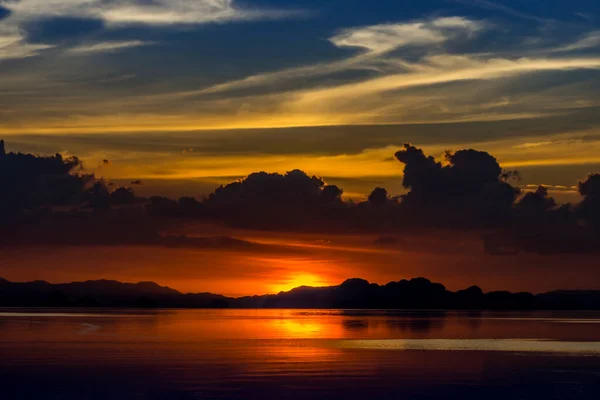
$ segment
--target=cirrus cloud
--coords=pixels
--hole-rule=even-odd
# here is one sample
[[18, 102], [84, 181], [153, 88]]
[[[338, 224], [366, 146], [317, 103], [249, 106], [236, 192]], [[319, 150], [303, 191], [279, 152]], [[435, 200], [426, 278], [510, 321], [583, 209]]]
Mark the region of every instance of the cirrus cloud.
[[96, 19], [102, 20], [107, 26], [130, 25], [142, 24], [147, 25], [166, 25], [215, 23], [231, 21], [269, 19], [286, 17], [299, 12], [292, 10], [260, 9], [249, 9], [238, 6], [233, 0], [156, 0], [152, 2], [148, 2], [137, 0], [118, 0], [114, 1], [96, 0], [28, 0], [12, 1], [2, 0], [0, 3], [12, 13], [10, 18], [18, 21], [27, 20], [37, 20], [56, 17], [70, 17]]
[[68, 50], [69, 53], [74, 54], [84, 54], [104, 52], [112, 52], [132, 48], [150, 45], [154, 42], [146, 42], [138, 40], [133, 40], [131, 41], [114, 41], [95, 43], [82, 45], [73, 47]]
[[379, 53], [385, 53], [403, 47], [441, 44], [461, 34], [472, 34], [484, 28], [485, 23], [455, 16], [438, 18], [430, 21], [405, 23], [384, 24], [345, 29], [329, 39], [336, 47], [356, 47], [363, 48], [370, 52]]
[[[193, 25], [286, 18], [303, 12], [299, 10], [248, 8], [239, 6], [232, 0], [155, 0], [151, 2], [139, 0], [0, 0], [0, 6], [8, 11], [8, 16], [1, 21], [0, 30], [0, 59], [15, 59], [35, 56], [42, 50], [54, 47], [43, 43], [28, 43], [27, 38], [27, 24], [55, 18], [69, 18], [99, 20], [108, 28], [128, 26], [148, 26], [153, 27], [183, 25]], [[70, 52], [79, 53], [110, 51], [127, 47], [135, 47], [142, 41], [130, 41], [122, 47], [107, 43], [89, 46], [85, 45], [71, 50]]]

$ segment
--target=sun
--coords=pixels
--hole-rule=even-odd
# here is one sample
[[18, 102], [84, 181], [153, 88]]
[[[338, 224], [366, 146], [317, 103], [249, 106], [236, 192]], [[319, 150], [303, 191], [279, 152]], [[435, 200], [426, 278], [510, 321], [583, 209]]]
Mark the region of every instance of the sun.
[[276, 283], [271, 286], [273, 292], [278, 293], [282, 291], [288, 291], [301, 286], [307, 286], [318, 287], [327, 286], [330, 284], [321, 277], [313, 274], [307, 273], [299, 273], [295, 274], [292, 274], [287, 277], [280, 280]]

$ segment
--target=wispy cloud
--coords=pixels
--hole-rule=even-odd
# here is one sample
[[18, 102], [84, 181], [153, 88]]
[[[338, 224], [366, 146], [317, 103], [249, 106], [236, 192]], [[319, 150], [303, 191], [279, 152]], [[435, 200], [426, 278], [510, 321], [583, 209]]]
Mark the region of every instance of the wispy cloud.
[[[107, 28], [136, 25], [155, 26], [190, 25], [285, 18], [304, 13], [300, 10], [251, 8], [240, 7], [232, 0], [156, 0], [150, 1], [138, 0], [0, 0], [0, 5], [11, 13], [3, 19], [0, 28], [0, 59], [31, 57], [37, 55], [39, 51], [52, 46], [38, 43], [27, 43], [25, 31], [29, 23], [52, 18], [63, 17], [101, 20]], [[83, 53], [103, 51], [112, 51], [129, 47], [138, 47], [131, 41], [124, 46], [111, 48], [109, 43], [105, 46], [99, 45], [94, 47], [84, 46], [73, 49], [71, 53]]]
[[577, 16], [586, 20], [587, 21], [593, 21], [593, 17], [589, 14], [581, 12], [574, 12], [573, 14]]
[[[333, 115], [347, 112], [342, 118], [351, 123], [393, 122], [394, 114], [402, 103], [406, 108], [411, 101], [410, 96], [396, 95], [389, 105], [378, 98], [383, 94], [412, 88], [451, 84], [470, 81], [488, 81], [510, 78], [533, 73], [587, 69], [600, 69], [600, 57], [551, 57], [554, 51], [538, 51], [528, 57], [506, 54], [452, 54], [443, 45], [458, 42], [463, 43], [485, 29], [493, 29], [488, 23], [457, 16], [419, 21], [376, 25], [342, 29], [328, 40], [337, 47], [355, 47], [359, 53], [340, 60], [254, 75], [201, 89], [174, 93], [172, 97], [189, 97], [254, 89], [268, 91], [292, 82], [302, 82], [305, 87], [294, 90], [287, 89], [282, 95], [278, 112], [282, 115], [286, 113], [312, 115], [314, 119], [319, 114], [330, 121], [334, 121]], [[545, 115], [550, 111], [545, 104], [543, 110], [518, 111], [505, 95], [503, 102], [491, 100], [471, 106], [470, 110], [479, 109], [479, 114], [456, 116], [459, 120], [483, 120], [527, 118]], [[375, 71], [375, 77], [334, 84], [310, 86], [311, 79], [328, 76], [340, 72], [361, 69]], [[403, 58], [402, 51], [410, 46], [421, 51], [421, 58]], [[592, 45], [594, 34], [576, 46]], [[440, 91], [437, 102], [442, 113], [448, 114], [444, 109]], [[406, 113], [402, 113], [402, 119], [394, 122], [407, 122]], [[412, 115], [410, 121], [422, 118]], [[495, 104], [491, 112], [489, 104]], [[461, 106], [452, 108], [469, 109]]]
[[[100, 69], [106, 78], [117, 72], [129, 77], [139, 65], [126, 62], [118, 72], [111, 58], [88, 71], [79, 67], [79, 81], [66, 73], [60, 77], [55, 73], [46, 80], [61, 86], [60, 96], [54, 96], [51, 88], [31, 99], [30, 93], [40, 92], [40, 84], [26, 81], [14, 89], [24, 93], [7, 108], [16, 110], [4, 128], [44, 132], [70, 131], [77, 132], [172, 130], [339, 125], [515, 120], [567, 115], [583, 108], [591, 114], [598, 105], [596, 71], [600, 70], [600, 57], [593, 50], [579, 55], [569, 50], [593, 48], [598, 40], [598, 31], [584, 32], [584, 28], [566, 27], [564, 37], [532, 41], [525, 47], [520, 36], [497, 41], [499, 35], [510, 35], [512, 25], [505, 20], [477, 19], [457, 15], [425, 18], [360, 26], [334, 27], [321, 39], [331, 52], [328, 58], [278, 69], [280, 58], [274, 54], [246, 67], [236, 53], [215, 57], [231, 66], [218, 73], [202, 74], [202, 62], [195, 58], [200, 74], [177, 74], [182, 63], [175, 63], [160, 71], [165, 73], [160, 80], [141, 74], [135, 83], [97, 85], [94, 98], [76, 87], [80, 81], [98, 81], [93, 75]], [[288, 14], [271, 14], [269, 10], [246, 9], [231, 1], [211, 0], [102, 1], [98, 0], [23, 0], [9, 3], [14, 12], [7, 19], [19, 22], [68, 15], [99, 19], [109, 26], [144, 23], [149, 26], [234, 21]], [[68, 53], [81, 55], [121, 51], [153, 43], [130, 38], [119, 40], [115, 29], [109, 42], [100, 35], [75, 42], [65, 40], [66, 50], [47, 52], [61, 57]], [[8, 44], [17, 42], [21, 56], [37, 54], [47, 47], [41, 44], [27, 44], [17, 28]], [[62, 61], [87, 64], [85, 56]], [[256, 47], [265, 50], [265, 43], [257, 43]], [[544, 36], [533, 27], [538, 39]], [[130, 29], [128, 34], [147, 30]], [[299, 52], [294, 54], [294, 60], [301, 59]], [[111, 12], [118, 9], [124, 12], [117, 15]], [[35, 70], [45, 78], [46, 71]], [[29, 118], [18, 118], [27, 111]], [[150, 85], [138, 84], [152, 80]], [[149, 60], [157, 54], [147, 54]]]
[[559, 59], [537, 59], [521, 58], [515, 60], [496, 58], [482, 60], [466, 56], [439, 55], [426, 58], [423, 65], [430, 68], [423, 72], [390, 75], [361, 82], [343, 85], [335, 88], [312, 90], [303, 93], [299, 100], [304, 104], [332, 99], [357, 98], [361, 96], [417, 86], [424, 86], [461, 81], [494, 79], [535, 72], [581, 69], [600, 69], [600, 57]]
[[41, 44], [36, 44], [28, 43], [22, 30], [18, 26], [0, 21], [0, 60], [11, 59], [17, 59], [31, 57], [36, 55], [43, 50], [52, 47], [51, 45]]
[[112, 1], [94, 0], [1, 0], [1, 4], [13, 13], [13, 18], [20, 20], [32, 20], [63, 16], [98, 19], [109, 25], [133, 25], [137, 24], [152, 25], [194, 24], [213, 23], [232, 21], [285, 18], [300, 12], [296, 10], [289, 10], [250, 8], [239, 7], [233, 0], [155, 0], [151, 2], [139, 0], [116, 0]]
[[19, 34], [13, 34], [3, 35], [0, 30], [0, 60], [25, 58], [38, 55], [41, 51], [52, 47], [54, 46], [43, 44], [33, 44], [29, 43]]
[[354, 29], [346, 29], [329, 40], [337, 47], [359, 47], [371, 52], [380, 53], [388, 52], [398, 48], [413, 45], [423, 45], [441, 43], [445, 41], [445, 36], [439, 32], [429, 29], [422, 23], [414, 23], [410, 24], [394, 24], [378, 25]]
[[600, 31], [594, 31], [589, 33], [588, 33], [578, 40], [573, 43], [563, 46], [557, 48], [552, 51], [556, 52], [565, 52], [581, 50], [593, 48], [600, 47]]
[[131, 48], [152, 45], [156, 43], [152, 42], [146, 42], [138, 40], [131, 41], [112, 41], [88, 44], [77, 46], [71, 48], [66, 52], [73, 54], [85, 54], [96, 53], [113, 52]]
[[552, 19], [541, 17], [537, 15], [530, 14], [505, 5], [498, 2], [494, 2], [487, 0], [454, 0], [455, 2], [467, 5], [470, 5], [482, 8], [493, 10], [498, 10], [503, 12], [509, 15], [523, 19], [531, 20], [536, 22], [543, 23], [549, 23], [554, 22]]
[[485, 23], [468, 19], [461, 17], [445, 17], [423, 22], [387, 24], [345, 29], [329, 39], [336, 47], [359, 47], [375, 53], [383, 53], [392, 51], [402, 47], [430, 45], [443, 43], [462, 33], [471, 34], [483, 28]]
[[384, 66], [397, 72], [401, 70], [405, 71], [420, 68], [417, 64], [395, 57], [382, 57], [388, 53], [406, 46], [421, 47], [428, 47], [438, 45], [464, 35], [470, 36], [485, 28], [485, 23], [481, 21], [476, 21], [461, 17], [443, 17], [426, 21], [378, 25], [344, 29], [328, 39], [335, 47], [353, 47], [364, 50], [359, 54], [332, 62], [320, 63], [249, 76], [241, 79], [211, 86], [203, 89], [180, 92], [178, 96], [189, 96], [219, 93], [251, 88], [260, 86], [264, 87], [292, 80], [312, 78], [350, 70], [378, 70]]

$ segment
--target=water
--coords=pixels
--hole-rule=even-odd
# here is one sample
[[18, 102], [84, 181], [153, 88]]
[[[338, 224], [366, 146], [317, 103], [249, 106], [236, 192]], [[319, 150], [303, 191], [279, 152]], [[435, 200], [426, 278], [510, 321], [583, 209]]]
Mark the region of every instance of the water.
[[600, 312], [511, 313], [307, 310], [63, 310], [0, 309], [0, 398], [7, 399], [320, 399], [472, 398], [499, 399], [600, 399]]

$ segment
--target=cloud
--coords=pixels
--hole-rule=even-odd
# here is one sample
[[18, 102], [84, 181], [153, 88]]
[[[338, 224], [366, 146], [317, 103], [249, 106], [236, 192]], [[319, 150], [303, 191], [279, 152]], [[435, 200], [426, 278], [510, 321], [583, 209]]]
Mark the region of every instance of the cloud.
[[345, 29], [329, 39], [336, 47], [358, 47], [374, 53], [384, 53], [404, 47], [411, 46], [423, 46], [441, 44], [461, 34], [472, 34], [484, 28], [484, 23], [467, 19], [462, 17], [445, 17], [423, 22], [387, 24]]
[[503, 171], [495, 158], [488, 153], [471, 149], [445, 153], [443, 163], [430, 156], [426, 156], [422, 150], [406, 143], [403, 148], [395, 153], [395, 157], [404, 165], [403, 186], [410, 191], [403, 197], [402, 206], [411, 210], [409, 215], [428, 225], [435, 224], [458, 226], [497, 224], [510, 215], [510, 211], [518, 191], [503, 180]]
[[344, 29], [328, 39], [336, 47], [353, 47], [362, 48], [366, 51], [360, 54], [334, 61], [284, 69], [279, 71], [257, 74], [240, 79], [214, 85], [201, 89], [179, 92], [173, 95], [161, 96], [161, 98], [169, 97], [173, 98], [198, 96], [259, 88], [274, 88], [278, 85], [293, 81], [304, 80], [331, 75], [346, 71], [377, 71], [383, 68], [390, 68], [396, 71], [417, 68], [415, 64], [398, 58], [388, 59], [380, 57], [385, 53], [407, 46], [428, 47], [446, 42], [463, 34], [469, 36], [485, 28], [485, 23], [461, 17], [443, 17], [424, 22], [386, 24]]
[[378, 25], [362, 28], [345, 30], [330, 39], [333, 44], [338, 47], [361, 47], [373, 52], [380, 53], [387, 52], [402, 47], [412, 45], [420, 45], [440, 43], [445, 41], [445, 37], [439, 33], [425, 28], [423, 23], [415, 23], [413, 24], [398, 24]]
[[467, 33], [472, 33], [476, 32], [485, 28], [485, 23], [480, 21], [475, 21], [464, 17], [458, 16], [453, 16], [451, 17], [442, 17], [435, 19], [430, 22], [433, 27], [440, 29], [459, 29], [464, 31]]
[[206, 207], [215, 215], [229, 223], [236, 225], [262, 228], [285, 227], [309, 227], [318, 224], [318, 220], [324, 217], [328, 218], [344, 208], [344, 204], [341, 199], [342, 190], [336, 186], [326, 184], [322, 179], [315, 176], [310, 176], [300, 170], [293, 170], [284, 174], [260, 172], [251, 174], [243, 179], [218, 188], [209, 196], [205, 202]]
[[[53, 242], [57, 244], [148, 244], [193, 247], [202, 245], [197, 239], [161, 236], [154, 216], [213, 221], [246, 228], [275, 230], [344, 231], [406, 232], [411, 229], [442, 227], [453, 229], [499, 229], [498, 237], [490, 239], [492, 244], [505, 245], [510, 243], [522, 250], [544, 253], [597, 251], [599, 235], [593, 230], [600, 225], [600, 175], [592, 174], [578, 186], [583, 199], [580, 204], [558, 206], [547, 188], [540, 186], [534, 191], [528, 191], [515, 203], [519, 190], [506, 181], [507, 173], [503, 171], [495, 157], [486, 152], [469, 149], [445, 152], [443, 159], [437, 160], [415, 146], [406, 144], [394, 155], [404, 166], [403, 175], [396, 175], [408, 192], [403, 196], [390, 198], [386, 189], [379, 187], [373, 190], [367, 201], [358, 204], [342, 200], [343, 189], [300, 170], [292, 170], [285, 174], [258, 172], [218, 188], [202, 201], [185, 196], [177, 201], [162, 197], [138, 198], [131, 188], [121, 187], [111, 191], [105, 182], [76, 172], [81, 165], [78, 158], [47, 157], [10, 153], [0, 156], [0, 177], [6, 189], [0, 205], [0, 216], [12, 216], [12, 221], [1, 234], [9, 234], [14, 243]], [[47, 206], [68, 206], [58, 213], [38, 208]], [[51, 234], [54, 229], [65, 234]]]
[[519, 214], [519, 218], [539, 218], [556, 206], [556, 203], [553, 198], [549, 197], [549, 192], [547, 187], [541, 185], [536, 188], [536, 191], [529, 191], [525, 193], [515, 205], [515, 211]]
[[0, 217], [17, 217], [19, 210], [31, 210], [41, 207], [52, 205], [69, 205], [79, 201], [87, 185], [93, 180], [93, 176], [81, 174], [82, 162], [76, 157], [64, 157], [59, 154], [46, 157], [11, 152], [6, 154], [0, 154], [0, 182], [2, 182], [3, 194], [0, 200]]
[[[358, 52], [340, 59], [252, 75], [195, 89], [160, 94], [142, 99], [151, 103], [170, 101], [183, 101], [219, 107], [219, 101], [227, 108], [241, 107], [249, 111], [234, 119], [247, 121], [242, 127], [259, 127], [269, 123], [269, 127], [312, 125], [409, 123], [510, 120], [540, 118], [553, 115], [572, 114], [574, 108], [594, 107], [593, 91], [589, 85], [577, 87], [578, 77], [589, 77], [585, 70], [600, 71], [600, 57], [561, 55], [549, 48], [526, 52], [521, 49], [483, 53], [468, 50], [474, 36], [485, 30], [498, 29], [498, 25], [458, 16], [431, 19], [346, 28], [329, 37], [329, 42], [337, 48], [356, 48]], [[564, 84], [562, 76], [568, 76], [573, 83], [571, 88]], [[565, 102], [565, 96], [579, 96], [579, 98]], [[206, 120], [206, 128], [214, 127], [211, 121]], [[543, 89], [535, 82], [546, 82]], [[524, 76], [533, 76], [525, 82]]]
[[567, 52], [595, 48], [600, 46], [600, 31], [594, 31], [589, 33], [588, 33], [583, 37], [573, 43], [557, 48], [552, 51], [556, 52]]
[[347, 99], [365, 102], [364, 96], [373, 95], [405, 88], [436, 85], [455, 82], [474, 80], [490, 80], [544, 71], [566, 71], [580, 69], [600, 69], [600, 57], [578, 58], [520, 58], [515, 60], [502, 58], [481, 59], [476, 57], [449, 55], [427, 56], [421, 66], [424, 71], [413, 72], [383, 76], [360, 82], [341, 85], [334, 88], [316, 89], [299, 92], [295, 107], [307, 107], [318, 104], [319, 108], [332, 101], [338, 102]]
[[524, 19], [530, 20], [541, 23], [546, 24], [552, 23], [555, 21], [548, 18], [544, 18], [539, 16], [528, 13], [522, 12], [518, 10], [499, 3], [486, 0], [454, 0], [455, 2], [478, 7], [486, 9], [497, 10], [501, 11], [509, 15]]
[[589, 14], [584, 13], [580, 12], [574, 12], [573, 14], [588, 21], [593, 21], [593, 16], [592, 16]]
[[513, 146], [513, 148], [518, 149], [537, 148], [535, 147], [548, 146], [553, 144], [556, 142], [545, 140], [547, 141], [533, 142], [529, 142], [518, 145]]
[[516, 202], [520, 190], [510, 185], [506, 179], [512, 175], [502, 170], [495, 158], [488, 153], [471, 149], [445, 153], [444, 160], [438, 162], [433, 156], [426, 156], [422, 150], [407, 144], [396, 153], [396, 158], [405, 165], [403, 184], [409, 191], [397, 207], [402, 217], [398, 219], [402, 225], [424, 227], [440, 226], [453, 229], [494, 228], [496, 232], [485, 236], [485, 249], [491, 254], [512, 254], [520, 250], [544, 254], [598, 252], [600, 237], [596, 229], [600, 223], [600, 175], [591, 175], [579, 186], [583, 199], [575, 208], [569, 204], [558, 206], [546, 187], [540, 186], [534, 191], [528, 191]]
[[[576, 124], [598, 125], [591, 115], [598, 104], [595, 74], [600, 70], [600, 59], [594, 54], [559, 53], [533, 45], [523, 46], [518, 36], [499, 41], [490, 39], [509, 31], [513, 26], [457, 15], [332, 29], [324, 44], [330, 46], [328, 61], [303, 62], [291, 67], [278, 69], [280, 58], [274, 55], [249, 64], [236, 59], [236, 54], [215, 55], [215, 59], [232, 66], [214, 73], [191, 74], [185, 68], [192, 68], [190, 63], [173, 63], [159, 71], [151, 68], [131, 81], [122, 84], [90, 85], [90, 90], [81, 90], [80, 80], [90, 82], [91, 75], [117, 71], [129, 77], [138, 60], [129, 59], [117, 66], [111, 58], [84, 69], [65, 60], [56, 60], [57, 72], [50, 74], [32, 61], [30, 75], [47, 80], [44, 87], [30, 79], [18, 85], [9, 77], [2, 80], [3, 91], [17, 92], [1, 111], [5, 117], [2, 132], [69, 133], [171, 131], [217, 129], [380, 124], [456, 123], [470, 121], [517, 121], [561, 117], [561, 125]], [[66, 42], [76, 54], [91, 54], [102, 51], [124, 51], [147, 42], [130, 38], [123, 40], [112, 37], [113, 42]], [[582, 31], [574, 29], [559, 38], [561, 43], [570, 44]], [[154, 49], [143, 51], [144, 59], [155, 60], [159, 57]], [[49, 56], [64, 56], [65, 52], [48, 51]], [[111, 7], [126, 4], [122, 1], [110, 2]], [[143, 7], [163, 7], [164, 1], [159, 6], [139, 3]], [[582, 115], [576, 109], [587, 109], [584, 122]], [[294, 61], [303, 59], [300, 53], [294, 55]], [[75, 61], [85, 64], [87, 60], [81, 58]]]
[[577, 214], [589, 223], [595, 228], [597, 233], [600, 232], [600, 174], [596, 173], [594, 174], [590, 174], [584, 181], [579, 183], [578, 188], [580, 193], [583, 197], [583, 199], [576, 207]]
[[107, 26], [140, 25], [162, 26], [166, 25], [219, 23], [233, 21], [285, 18], [299, 12], [291, 10], [261, 9], [256, 8], [248, 9], [236, 5], [233, 0], [155, 0], [151, 2], [136, 0], [117, 0], [113, 1], [91, 0], [31, 0], [9, 1], [4, 0], [0, 3], [13, 14], [8, 18], [20, 21], [33, 21], [47, 18], [70, 17], [102, 20]]
[[31, 57], [38, 55], [42, 51], [53, 47], [54, 46], [43, 44], [37, 44], [27, 43], [26, 39], [19, 29], [15, 29], [9, 26], [0, 26], [0, 60], [15, 59], [19, 59]]
[[579, 193], [577, 186], [556, 185], [544, 184], [527, 184], [520, 187], [523, 192], [527, 193], [533, 191], [537, 191], [541, 187], [545, 189], [549, 193], [556, 192], [560, 193], [561, 192], [566, 192]]
[[71, 48], [67, 50], [68, 53], [77, 54], [104, 53], [105, 52], [114, 52], [126, 49], [144, 46], [153, 45], [153, 42], [146, 42], [138, 40], [134, 40], [130, 41], [116, 41], [104, 42], [89, 44], [82, 45]]
[[[54, 47], [47, 44], [28, 43], [26, 39], [26, 29], [28, 24], [54, 18], [73, 18], [101, 20], [108, 28], [136, 25], [157, 26], [190, 25], [285, 18], [302, 13], [298, 10], [288, 10], [249, 8], [240, 7], [231, 0], [155, 0], [151, 2], [142, 0], [115, 0], [111, 1], [97, 0], [0, 0], [0, 5], [9, 11], [8, 16], [2, 20], [0, 31], [0, 60], [31, 57], [37, 55], [42, 50]], [[87, 53], [113, 51], [150, 44], [137, 40], [132, 41], [110, 42], [79, 46], [70, 49], [69, 53]]]
[[586, 198], [588, 198], [596, 200], [600, 200], [600, 174], [590, 174], [585, 181], [579, 183], [579, 188], [580, 194]]

